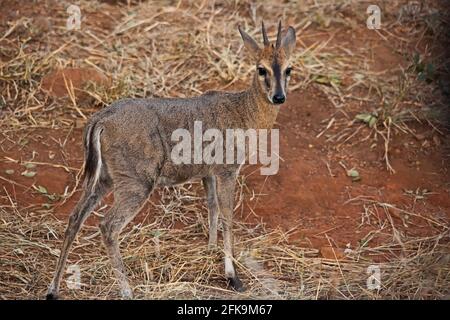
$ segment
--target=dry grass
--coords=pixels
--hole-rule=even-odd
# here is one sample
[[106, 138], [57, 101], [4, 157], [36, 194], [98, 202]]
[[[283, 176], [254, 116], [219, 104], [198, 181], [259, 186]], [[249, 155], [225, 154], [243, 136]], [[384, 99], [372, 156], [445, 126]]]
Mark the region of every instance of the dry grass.
[[[300, 48], [293, 59], [295, 72], [292, 90], [316, 84], [336, 108], [336, 114], [325, 123], [323, 133], [329, 142], [341, 145], [352, 139], [383, 140], [385, 147], [386, 168], [393, 171], [389, 161], [389, 144], [395, 131], [409, 134], [408, 121], [429, 121], [430, 112], [423, 112], [432, 104], [435, 111], [446, 102], [436, 91], [435, 84], [419, 80], [415, 71], [408, 68], [413, 56], [407, 57], [404, 69], [379, 74], [366, 68], [371, 56], [371, 48], [344, 48], [335, 40], [341, 27], [357, 31], [357, 25], [365, 22], [365, 1], [298, 1], [280, 4], [276, 1], [268, 1], [263, 5], [237, 1], [213, 2], [205, 1], [165, 1], [166, 6], [153, 2], [145, 2], [137, 6], [112, 6], [101, 2], [83, 0], [78, 3], [87, 18], [79, 31], [67, 31], [64, 26], [67, 15], [63, 6], [55, 6], [49, 19], [50, 27], [41, 38], [45, 25], [38, 24], [32, 15], [21, 17], [0, 30], [0, 125], [4, 141], [16, 135], [25, 135], [30, 128], [59, 128], [69, 131], [82, 127], [91, 114], [112, 101], [125, 96], [194, 96], [210, 88], [223, 89], [240, 87], [249, 79], [251, 68], [236, 30], [239, 23], [259, 39], [259, 19], [273, 16], [273, 11], [298, 30]], [[392, 298], [449, 299], [450, 261], [448, 225], [443, 221], [432, 221], [433, 235], [426, 237], [409, 237], [398, 233], [392, 220], [379, 221], [379, 231], [348, 253], [344, 261], [320, 259], [317, 250], [301, 248], [287, 241], [288, 234], [275, 230], [266, 230], [264, 225], [236, 224], [236, 258], [247, 292], [239, 294], [224, 289], [220, 250], [208, 251], [206, 246], [207, 228], [206, 209], [195, 188], [187, 185], [179, 189], [162, 191], [163, 204], [152, 205], [155, 219], [136, 225], [123, 234], [123, 255], [134, 285], [136, 298], [151, 299], [178, 298], [200, 298], [367, 299]], [[0, 228], [0, 299], [38, 298], [44, 295], [56, 262], [65, 224], [53, 217], [54, 209], [17, 206], [14, 196], [1, 185]], [[80, 233], [70, 256], [70, 263], [81, 267], [83, 290], [68, 290], [63, 284], [63, 296], [70, 298], [116, 298], [116, 289], [109, 264], [101, 246], [97, 228], [85, 226]], [[94, 67], [112, 79], [112, 85], [105, 88], [92, 85], [83, 88], [92, 100], [78, 101], [74, 94], [67, 100], [46, 96], [40, 89], [41, 78], [52, 70], [66, 67]], [[398, 43], [399, 49], [408, 52], [409, 41], [430, 34], [438, 40], [442, 33], [441, 26], [446, 20], [432, 20], [433, 10], [430, 4], [412, 19], [405, 13], [400, 24], [398, 14], [386, 13], [386, 28], [378, 32], [381, 39]], [[367, 290], [367, 267], [380, 257], [381, 290]], [[363, 110], [377, 117], [370, 136], [361, 138], [359, 128], [368, 125], [354, 119]], [[383, 7], [384, 12], [398, 12], [407, 1], [391, 1]], [[370, 217], [375, 207], [392, 210], [388, 204], [360, 202]], [[367, 245], [375, 237], [391, 238], [380, 245]], [[78, 183], [61, 199], [65, 202], [78, 187]], [[240, 193], [248, 197], [251, 192], [242, 183]], [[274, 35], [275, 21], [269, 21], [269, 34]], [[77, 169], [60, 163], [76, 177]], [[171, 228], [177, 222], [187, 223], [189, 227]], [[317, 41], [302, 42], [303, 32], [308, 39], [317, 37]], [[358, 109], [344, 109], [350, 103], [358, 104]], [[14, 183], [1, 173], [2, 183]]]
[[[277, 230], [266, 230], [263, 225], [252, 226], [236, 223], [236, 247], [238, 268], [248, 291], [241, 294], [224, 289], [224, 282], [221, 250], [207, 250], [207, 225], [206, 208], [200, 205], [195, 191], [185, 189], [160, 205], [151, 208], [152, 222], [144, 221], [131, 227], [123, 234], [122, 251], [138, 299], [162, 299], [173, 298], [206, 299], [216, 298], [239, 299], [245, 298], [298, 299], [361, 299], [398, 298], [443, 299], [449, 298], [450, 268], [450, 253], [448, 243], [448, 226], [432, 220], [436, 231], [434, 235], [426, 237], [407, 237], [398, 233], [394, 225], [385, 225], [362, 241], [359, 247], [347, 251], [345, 260], [321, 259], [317, 250], [301, 248], [287, 241], [288, 234]], [[51, 278], [65, 224], [43, 210], [13, 209], [9, 205], [1, 208], [2, 223], [0, 229], [1, 288], [0, 298], [7, 299], [42, 297]], [[63, 284], [63, 296], [67, 298], [84, 299], [119, 298], [108, 259], [100, 243], [100, 235], [96, 227], [85, 226], [77, 237], [68, 264], [77, 265], [81, 272], [81, 290], [70, 290]], [[367, 289], [368, 269], [371, 265], [379, 266], [381, 274], [381, 286], [379, 290]], [[178, 229], [167, 227], [173, 220], [190, 222], [189, 226]], [[368, 245], [376, 236], [386, 236], [392, 238], [381, 245]], [[390, 204], [376, 204], [380, 208], [389, 209]], [[183, 218], [177, 215], [177, 211], [183, 211]], [[381, 260], [376, 264], [373, 259]]]

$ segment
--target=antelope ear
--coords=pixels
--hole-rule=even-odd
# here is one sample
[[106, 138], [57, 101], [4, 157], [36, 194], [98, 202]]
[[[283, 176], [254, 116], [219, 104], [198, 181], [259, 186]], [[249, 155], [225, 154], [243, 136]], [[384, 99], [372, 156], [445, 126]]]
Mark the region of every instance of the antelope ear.
[[281, 42], [281, 46], [284, 50], [287, 56], [289, 57], [292, 53], [295, 48], [296, 44], [296, 38], [295, 31], [293, 27], [289, 26], [289, 27], [286, 34], [283, 38]]
[[243, 40], [244, 44], [246, 48], [254, 58], [258, 57], [260, 50], [259, 46], [258, 45], [254, 39], [244, 31], [242, 30], [240, 26], [238, 26], [239, 31]]

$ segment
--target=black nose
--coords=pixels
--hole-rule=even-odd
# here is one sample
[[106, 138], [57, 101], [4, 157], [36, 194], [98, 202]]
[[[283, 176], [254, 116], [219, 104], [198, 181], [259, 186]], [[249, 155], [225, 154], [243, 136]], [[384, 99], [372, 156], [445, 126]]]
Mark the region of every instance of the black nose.
[[277, 104], [281, 104], [285, 102], [285, 96], [281, 94], [277, 94], [273, 96], [273, 103]]

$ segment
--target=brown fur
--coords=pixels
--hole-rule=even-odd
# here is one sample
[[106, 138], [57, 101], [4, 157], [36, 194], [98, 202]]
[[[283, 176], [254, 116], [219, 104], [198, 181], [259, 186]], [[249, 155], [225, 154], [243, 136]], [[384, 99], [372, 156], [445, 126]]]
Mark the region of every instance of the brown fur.
[[[220, 211], [223, 220], [226, 273], [232, 287], [238, 290], [243, 288], [232, 264], [233, 256], [232, 221], [235, 181], [239, 168], [239, 164], [206, 165], [208, 164], [175, 165], [171, 159], [171, 151], [176, 143], [171, 141], [171, 135], [174, 130], [181, 128], [189, 130], [193, 136], [194, 121], [203, 121], [203, 130], [214, 128], [222, 130], [231, 129], [271, 129], [276, 119], [280, 106], [271, 104], [267, 97], [269, 90], [256, 72], [251, 85], [248, 89], [240, 92], [227, 92], [211, 91], [197, 97], [184, 99], [176, 98], [154, 99], [126, 99], [118, 101], [93, 115], [85, 129], [85, 176], [84, 193], [70, 217], [61, 254], [54, 277], [48, 293], [49, 298], [56, 297], [70, 246], [82, 223], [108, 190], [113, 188], [114, 204], [100, 224], [102, 235], [112, 266], [119, 281], [122, 297], [132, 297], [132, 291], [126, 279], [125, 270], [120, 254], [118, 240], [120, 232], [132, 220], [155, 187], [162, 186], [170, 186], [198, 178], [202, 178], [206, 190], [210, 216], [210, 245], [215, 245], [217, 240], [217, 221]], [[249, 43], [254, 51], [257, 65], [263, 64], [269, 71], [274, 62], [284, 69], [287, 65], [288, 57], [284, 47], [276, 48], [269, 45], [258, 51], [256, 43]], [[251, 40], [241, 29], [246, 46]]]

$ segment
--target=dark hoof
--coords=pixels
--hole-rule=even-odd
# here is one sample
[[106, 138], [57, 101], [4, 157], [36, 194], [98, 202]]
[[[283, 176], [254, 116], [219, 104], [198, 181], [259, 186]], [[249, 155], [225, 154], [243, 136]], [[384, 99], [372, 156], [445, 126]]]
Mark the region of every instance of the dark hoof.
[[46, 300], [58, 300], [58, 296], [56, 294], [52, 293], [48, 293], [46, 296]]
[[245, 288], [242, 283], [238, 277], [233, 277], [235, 278], [228, 278], [228, 286], [230, 287], [234, 290], [238, 292], [244, 292], [245, 290]]

